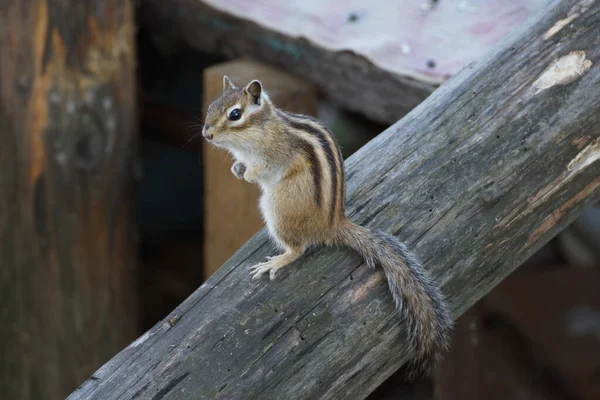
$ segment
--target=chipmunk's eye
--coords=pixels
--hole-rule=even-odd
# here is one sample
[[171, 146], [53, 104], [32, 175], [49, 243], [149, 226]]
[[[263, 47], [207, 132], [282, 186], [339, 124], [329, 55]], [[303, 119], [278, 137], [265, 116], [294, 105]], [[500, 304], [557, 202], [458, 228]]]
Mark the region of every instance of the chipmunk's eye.
[[232, 121], [235, 121], [240, 119], [242, 115], [241, 110], [236, 108], [231, 111], [228, 118]]

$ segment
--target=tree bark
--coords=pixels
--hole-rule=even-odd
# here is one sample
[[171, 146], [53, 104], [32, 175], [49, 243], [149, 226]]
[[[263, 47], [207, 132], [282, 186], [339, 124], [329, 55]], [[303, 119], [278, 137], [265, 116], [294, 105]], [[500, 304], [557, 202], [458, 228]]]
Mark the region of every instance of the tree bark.
[[0, 392], [5, 399], [64, 399], [80, 382], [133, 339], [137, 333], [134, 284], [132, 277], [136, 254], [132, 196], [135, 153], [135, 80], [133, 6], [131, 1], [104, 0], [80, 1], [36, 0], [26, 1], [10, 0], [0, 4], [0, 302], [2, 349], [0, 353]]
[[[427, 100], [348, 159], [348, 212], [357, 222], [393, 233], [408, 243], [442, 287], [449, 299], [454, 317], [459, 316], [586, 209], [600, 199], [600, 103], [597, 98], [600, 81], [600, 5], [597, 1], [567, 0], [550, 4], [546, 10], [505, 40], [481, 62], [470, 65], [435, 92]], [[403, 326], [396, 315], [381, 271], [369, 271], [357, 255], [345, 249], [317, 248], [283, 270], [275, 281], [252, 281], [247, 267], [276, 252], [263, 231], [246, 243], [223, 267], [166, 318], [115, 357], [72, 394], [70, 399], [164, 398], [175, 399], [194, 398], [199, 399], [364, 398], [407, 360]]]

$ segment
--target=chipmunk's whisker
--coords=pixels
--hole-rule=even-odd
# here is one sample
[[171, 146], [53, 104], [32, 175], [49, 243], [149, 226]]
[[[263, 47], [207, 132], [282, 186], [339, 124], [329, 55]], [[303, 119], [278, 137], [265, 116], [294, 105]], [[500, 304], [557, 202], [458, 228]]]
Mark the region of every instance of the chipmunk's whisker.
[[195, 130], [198, 129], [202, 130], [203, 126], [204, 125], [193, 124], [184, 128], [185, 131], [187, 132], [191, 130]]
[[203, 133], [201, 131], [192, 135], [192, 137], [188, 139], [184, 145], [183, 144], [182, 149], [186, 147], [189, 143]]

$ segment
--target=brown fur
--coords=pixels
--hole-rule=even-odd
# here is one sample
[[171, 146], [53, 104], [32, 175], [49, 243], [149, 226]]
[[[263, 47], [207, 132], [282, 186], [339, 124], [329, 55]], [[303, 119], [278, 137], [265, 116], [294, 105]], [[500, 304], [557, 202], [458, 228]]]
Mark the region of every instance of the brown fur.
[[[242, 178], [250, 182], [258, 183], [262, 188], [261, 209], [269, 232], [275, 241], [285, 252], [251, 268], [254, 279], [269, 271], [272, 280], [277, 271], [297, 259], [309, 246], [321, 244], [336, 244], [348, 246], [361, 254], [369, 267], [381, 267], [385, 273], [394, 302], [408, 329], [407, 337], [412, 354], [412, 363], [415, 371], [426, 370], [440, 349], [447, 346], [452, 325], [450, 314], [440, 290], [403, 243], [391, 235], [354, 224], [345, 216], [345, 186], [344, 163], [334, 135], [320, 121], [307, 116], [292, 114], [275, 108], [257, 80], [242, 88], [236, 88], [225, 76], [223, 94], [208, 107], [204, 136], [211, 137], [214, 144], [230, 151], [245, 167]], [[229, 121], [227, 112], [237, 104], [242, 113], [240, 121]]]

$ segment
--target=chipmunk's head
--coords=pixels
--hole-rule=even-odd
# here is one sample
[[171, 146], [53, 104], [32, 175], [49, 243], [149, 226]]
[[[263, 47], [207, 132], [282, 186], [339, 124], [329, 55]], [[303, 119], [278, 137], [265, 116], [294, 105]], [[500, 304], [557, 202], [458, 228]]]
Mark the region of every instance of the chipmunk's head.
[[236, 87], [227, 76], [223, 76], [223, 93], [209, 105], [202, 133], [207, 140], [215, 145], [229, 149], [243, 147], [252, 143], [261, 132], [261, 125], [268, 116], [270, 109], [270, 101], [261, 84], [257, 79], [252, 81], [242, 88]]

